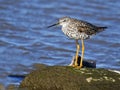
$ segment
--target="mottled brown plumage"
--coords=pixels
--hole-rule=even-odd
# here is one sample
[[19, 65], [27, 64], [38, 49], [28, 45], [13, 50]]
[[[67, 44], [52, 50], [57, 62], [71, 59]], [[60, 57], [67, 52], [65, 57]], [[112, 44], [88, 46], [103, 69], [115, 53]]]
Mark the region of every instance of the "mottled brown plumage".
[[[85, 21], [79, 20], [72, 18], [68, 17], [64, 17], [59, 19], [59, 24], [62, 25], [62, 30], [64, 33], [66, 35], [71, 38], [78, 39], [87, 39], [91, 37], [93, 35], [104, 30], [106, 27], [99, 27]], [[70, 35], [73, 34], [75, 35]], [[69, 34], [70, 33], [72, 34]]]

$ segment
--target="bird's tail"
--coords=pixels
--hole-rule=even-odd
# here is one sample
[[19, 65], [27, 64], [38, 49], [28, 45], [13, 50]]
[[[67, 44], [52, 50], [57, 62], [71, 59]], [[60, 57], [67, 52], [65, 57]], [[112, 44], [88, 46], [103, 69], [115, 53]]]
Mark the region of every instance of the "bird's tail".
[[104, 31], [107, 27], [98, 27], [98, 32], [100, 32]]

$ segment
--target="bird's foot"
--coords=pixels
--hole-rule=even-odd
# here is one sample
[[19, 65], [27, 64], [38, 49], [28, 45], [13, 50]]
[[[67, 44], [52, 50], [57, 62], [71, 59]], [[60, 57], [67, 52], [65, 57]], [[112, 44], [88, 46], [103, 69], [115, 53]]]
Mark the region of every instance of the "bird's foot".
[[[79, 69], [83, 67], [82, 63], [80, 63], [80, 59], [82, 58], [79, 55], [77, 59], [75, 58], [75, 56], [73, 56], [73, 58], [72, 58], [72, 62], [68, 65], [74, 68]], [[79, 63], [80, 63], [80, 64]]]
[[72, 67], [76, 68], [77, 67], [79, 66], [77, 65], [72, 65]]
[[73, 67], [73, 68], [80, 69], [84, 66], [83, 65], [77, 66], [79, 65], [69, 65]]
[[67, 66], [77, 67], [78, 65], [77, 61], [78, 61], [75, 57], [74, 55], [70, 64]]
[[76, 69], [80, 69], [84, 66], [82, 65], [75, 67]]

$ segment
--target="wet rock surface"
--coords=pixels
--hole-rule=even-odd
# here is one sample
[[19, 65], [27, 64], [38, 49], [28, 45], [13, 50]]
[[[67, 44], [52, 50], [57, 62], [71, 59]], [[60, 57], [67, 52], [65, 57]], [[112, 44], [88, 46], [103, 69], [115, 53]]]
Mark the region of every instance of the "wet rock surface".
[[19, 87], [20, 89], [31, 90], [118, 90], [119, 87], [120, 89], [120, 74], [103, 69], [87, 68], [83, 68], [79, 69], [73, 68], [69, 66], [48, 66], [42, 65], [37, 64], [36, 66], [36, 70], [33, 71], [25, 77], [25, 78], [21, 83]]

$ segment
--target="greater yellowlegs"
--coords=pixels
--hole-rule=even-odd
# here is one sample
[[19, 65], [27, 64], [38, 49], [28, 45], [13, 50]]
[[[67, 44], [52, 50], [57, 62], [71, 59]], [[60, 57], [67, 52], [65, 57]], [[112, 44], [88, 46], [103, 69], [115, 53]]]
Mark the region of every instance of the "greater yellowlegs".
[[[85, 21], [80, 20], [69, 17], [63, 17], [61, 18], [60, 18], [58, 22], [55, 24], [48, 26], [48, 28], [53, 26], [60, 25], [62, 26], [62, 30], [67, 37], [68, 35], [68, 37], [76, 40], [76, 44], [77, 48], [75, 57], [75, 61], [73, 65], [71, 66], [81, 68], [83, 65], [82, 61], [83, 63], [84, 52], [84, 48], [85, 50], [84, 45], [84, 41], [85, 39], [89, 39], [92, 35], [96, 35], [95, 34], [100, 32], [107, 28], [108, 27], [99, 27]], [[78, 40], [81, 40], [82, 44], [82, 51], [80, 64], [76, 63], [78, 62], [78, 56], [80, 48], [80, 44], [79, 46]]]

